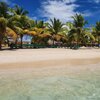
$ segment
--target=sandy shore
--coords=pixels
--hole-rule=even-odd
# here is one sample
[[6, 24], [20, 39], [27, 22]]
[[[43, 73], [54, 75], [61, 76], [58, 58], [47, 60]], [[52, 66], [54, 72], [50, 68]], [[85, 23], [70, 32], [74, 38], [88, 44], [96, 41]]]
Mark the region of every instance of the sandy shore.
[[[23, 78], [24, 73], [31, 73], [31, 70], [33, 70], [33, 73], [36, 73], [36, 76], [41, 76], [47, 72], [47, 75], [53, 75], [57, 73], [59, 73], [61, 75], [64, 71], [64, 70], [68, 70], [68, 69], [72, 68], [73, 72], [76, 72], [73, 70], [85, 70], [89, 68], [87, 67], [90, 67], [89, 69], [96, 69], [96, 67], [93, 68], [91, 67], [90, 66], [94, 64], [97, 64], [98, 70], [100, 70], [100, 66], [99, 68], [100, 62], [100, 49], [84, 49], [74, 50], [66, 49], [62, 48], [64, 49], [26, 49], [10, 51], [9, 50], [0, 52], [0, 74], [5, 76], [6, 75], [12, 75], [12, 72], [15, 76], [20, 73], [21, 77]], [[61, 73], [62, 68], [63, 70]], [[24, 76], [27, 77], [27, 75]], [[23, 72], [23, 76], [22, 74]], [[85, 67], [82, 67], [83, 66]]]
[[0, 68], [7, 66], [5, 67], [11, 66], [16, 67], [20, 66], [19, 67], [23, 66], [21, 67], [30, 66], [49, 66], [67, 64], [65, 65], [81, 64], [97, 63], [100, 62], [100, 49], [83, 49], [77, 50], [61, 49], [26, 49], [22, 50], [6, 51], [1, 51], [0, 54]]
[[63, 49], [28, 49], [18, 50], [8, 51], [10, 50], [0, 51], [0, 100], [19, 100], [21, 97], [21, 100], [59, 100], [75, 100], [81, 100], [82, 98], [85, 100], [96, 100], [99, 98], [100, 90], [100, 49], [87, 49], [73, 50], [67, 49], [61, 48]]

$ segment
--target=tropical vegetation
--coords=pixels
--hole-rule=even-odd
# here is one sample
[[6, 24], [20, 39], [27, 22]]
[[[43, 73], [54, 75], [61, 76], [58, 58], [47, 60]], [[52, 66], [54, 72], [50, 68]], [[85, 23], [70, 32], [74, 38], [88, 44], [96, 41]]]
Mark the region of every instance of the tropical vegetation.
[[[23, 8], [16, 5], [15, 6], [11, 8], [9, 5], [4, 2], [0, 2], [0, 49], [2, 49], [2, 46], [7, 43], [8, 47], [15, 48], [20, 48], [31, 47], [35, 48], [40, 47], [67, 47], [75, 49], [77, 49], [82, 46], [91, 46], [100, 47], [100, 21], [96, 22], [96, 23], [94, 26], [90, 27], [86, 27], [86, 23], [87, 25], [88, 23], [85, 19], [82, 14], [76, 14], [73, 16], [72, 17], [73, 21], [72, 22], [68, 22], [62, 23], [59, 19], [53, 18], [55, 19], [50, 19], [50, 21], [46, 22], [39, 20], [39, 21], [31, 19], [32, 18], [28, 17], [28, 11], [23, 9]], [[30, 42], [23, 41], [23, 38], [29, 36], [30, 38]]]

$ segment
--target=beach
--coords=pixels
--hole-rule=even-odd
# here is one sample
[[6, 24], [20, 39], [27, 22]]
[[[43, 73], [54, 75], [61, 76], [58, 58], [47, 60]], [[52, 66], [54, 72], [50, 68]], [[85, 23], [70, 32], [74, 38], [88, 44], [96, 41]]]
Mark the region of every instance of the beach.
[[0, 52], [0, 100], [41, 100], [91, 100], [99, 100], [100, 98], [99, 94], [100, 92], [100, 84], [99, 86], [100, 80], [100, 49], [84, 48], [82, 48], [78, 50], [73, 50], [62, 48], [58, 48], [56, 49], [29, 49], [9, 50], [5, 50]]

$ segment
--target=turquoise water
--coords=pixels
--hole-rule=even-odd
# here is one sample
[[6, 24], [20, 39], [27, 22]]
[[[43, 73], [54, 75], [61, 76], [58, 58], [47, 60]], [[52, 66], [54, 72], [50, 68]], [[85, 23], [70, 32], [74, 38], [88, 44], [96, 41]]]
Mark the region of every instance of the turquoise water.
[[[100, 70], [92, 70], [88, 69], [83, 71], [77, 71], [74, 73], [68, 73], [66, 68], [66, 70], [61, 70], [61, 74], [57, 75], [47, 75], [34, 77], [33, 72], [29, 73], [25, 73], [26, 76], [28, 76], [27, 78], [25, 77], [18, 78], [21, 75], [15, 75], [18, 76], [17, 78], [11, 78], [14, 76], [8, 76], [4, 77], [3, 74], [0, 78], [0, 100], [100, 100]], [[63, 74], [62, 71], [64, 71], [68, 74]], [[42, 73], [46, 73], [45, 71]], [[74, 69], [69, 69], [72, 70]], [[16, 74], [12, 74], [14, 75]], [[32, 76], [33, 74], [33, 78]]]

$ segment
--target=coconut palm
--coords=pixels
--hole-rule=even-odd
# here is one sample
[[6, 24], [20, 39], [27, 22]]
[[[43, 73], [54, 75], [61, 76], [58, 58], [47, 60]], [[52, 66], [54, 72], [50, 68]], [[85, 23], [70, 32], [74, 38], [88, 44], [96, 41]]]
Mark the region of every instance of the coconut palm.
[[73, 25], [74, 27], [70, 30], [68, 35], [69, 39], [69, 41], [73, 42], [74, 44], [75, 42], [78, 48], [79, 43], [81, 43], [83, 38], [85, 35], [84, 25], [87, 24], [87, 20], [86, 22], [84, 18], [81, 14], [77, 14], [71, 18], [73, 18]]
[[72, 22], [66, 22], [66, 24], [65, 24], [67, 28], [67, 31], [69, 31], [74, 27]]
[[9, 42], [8, 37], [10, 37], [15, 41], [17, 37], [17, 35], [14, 30], [12, 30], [9, 26], [8, 28], [8, 23], [7, 19], [3, 18], [5, 17], [0, 17], [0, 47], [1, 49], [1, 44], [4, 38], [7, 40], [7, 44], [9, 45]]
[[10, 7], [10, 12], [14, 15], [20, 15], [21, 16], [29, 14], [28, 13], [28, 11], [23, 9], [23, 8], [17, 5], [15, 5], [13, 9], [11, 8]]
[[0, 17], [8, 18], [9, 14], [8, 13], [9, 9], [8, 5], [4, 2], [0, 2]]
[[5, 18], [1, 17], [0, 18], [0, 48], [1, 50], [3, 38], [5, 37], [6, 28], [7, 24], [7, 20]]
[[[18, 6], [19, 5], [15, 5], [13, 9], [11, 8], [10, 7], [10, 12], [11, 12], [13, 16], [9, 19], [10, 25], [10, 27], [12, 27], [20, 37], [21, 39], [21, 47], [22, 49], [22, 45], [23, 41], [22, 41], [24, 33], [24, 30], [31, 27], [32, 23], [32, 19], [31, 21], [26, 15], [28, 14], [28, 11], [24, 10], [23, 8]], [[12, 26], [11, 24], [12, 21]]]
[[37, 19], [34, 23], [34, 26], [32, 27], [40, 28], [44, 28], [44, 21], [40, 20], [42, 21], [37, 21]]
[[[22, 41], [24, 34], [24, 30], [30, 28], [31, 26], [31, 22], [30, 24], [31, 20], [26, 16], [22, 15], [16, 15], [12, 16], [9, 20], [9, 27], [10, 27], [14, 30], [16, 31], [14, 32], [18, 33], [16, 34], [20, 36], [21, 43], [21, 47], [22, 49], [22, 45], [23, 41]], [[17, 41], [16, 40], [16, 42], [17, 42]]]
[[77, 15], [73, 16], [72, 17], [74, 21], [73, 22], [73, 26], [76, 28], [82, 28], [88, 23], [81, 14], [75, 14]]
[[97, 33], [95, 33], [97, 37], [98, 43], [98, 47], [100, 43], [100, 21], [98, 21], [97, 23], [96, 21], [95, 32]]
[[51, 32], [53, 41], [53, 46], [54, 44], [54, 36], [58, 34], [58, 33], [62, 31], [63, 27], [63, 26], [62, 22], [58, 19], [54, 18], [53, 21], [51, 18], [50, 21], [51, 23], [48, 24], [48, 30]]

